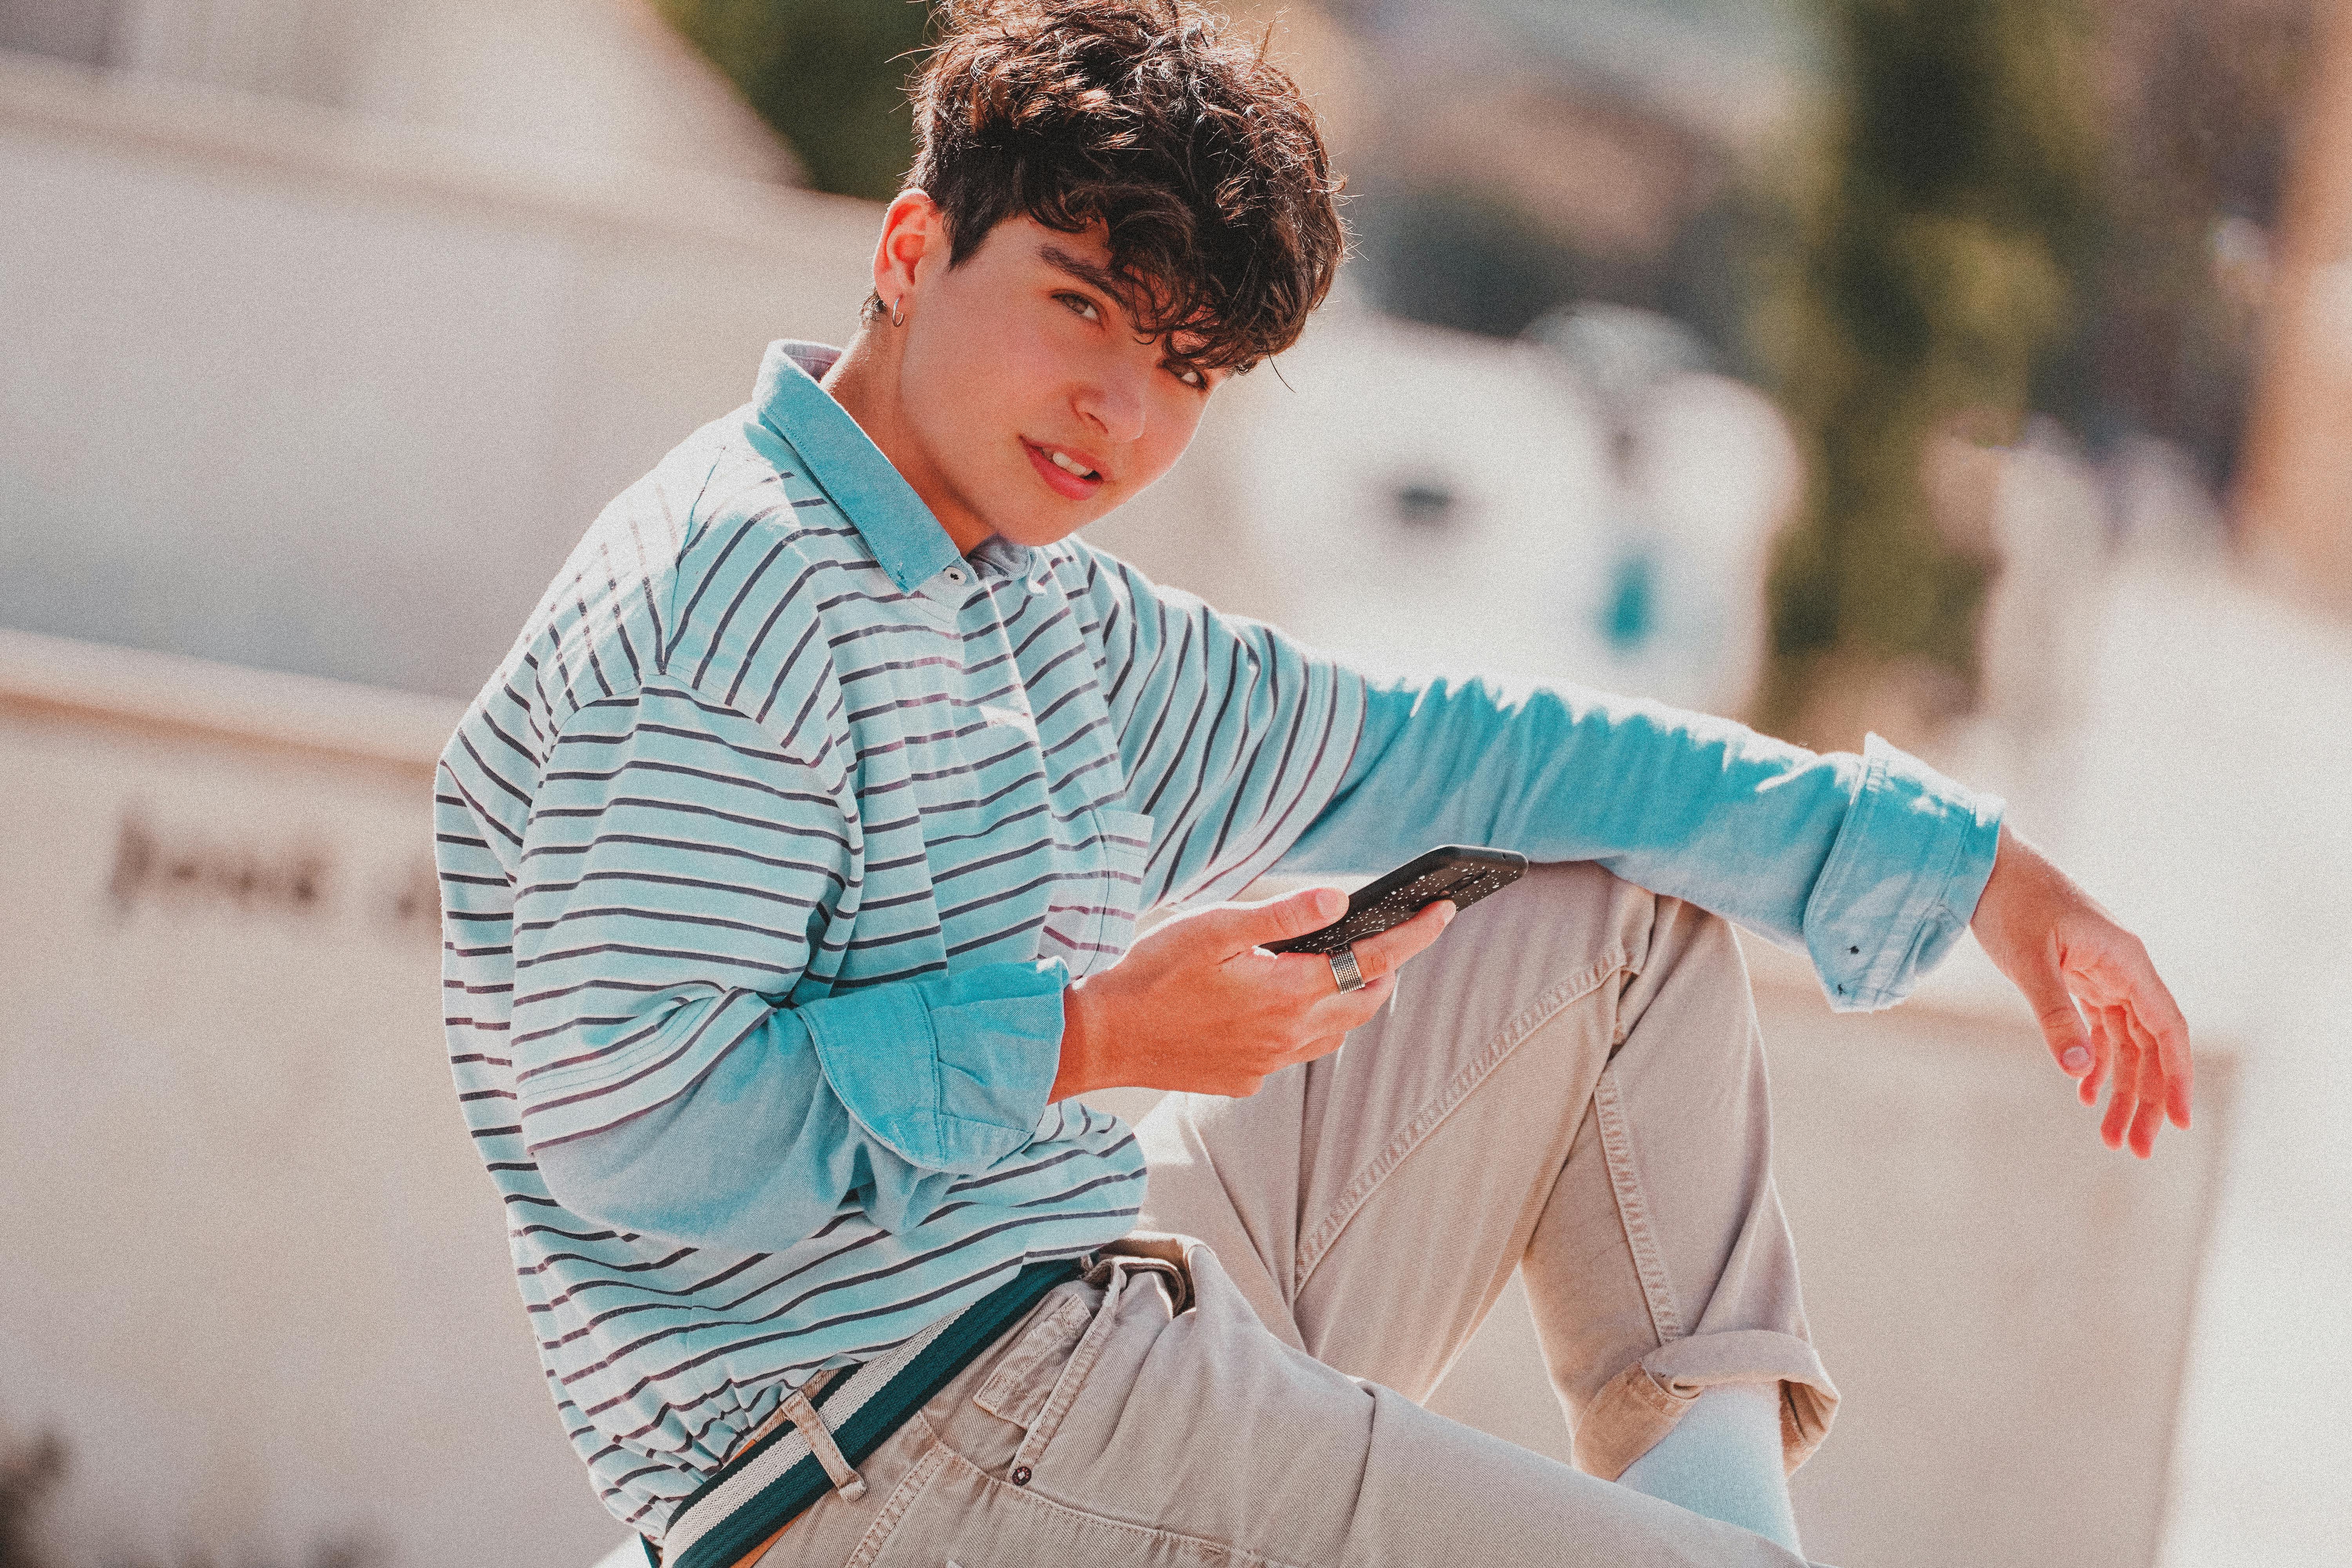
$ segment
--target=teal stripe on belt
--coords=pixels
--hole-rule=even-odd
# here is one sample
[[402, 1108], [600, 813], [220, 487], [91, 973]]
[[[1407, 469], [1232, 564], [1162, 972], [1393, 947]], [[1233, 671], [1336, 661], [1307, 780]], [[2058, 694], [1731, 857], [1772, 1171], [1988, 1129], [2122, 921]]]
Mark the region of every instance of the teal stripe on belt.
[[[863, 1462], [899, 1426], [1055, 1286], [1081, 1276], [1080, 1264], [1066, 1259], [1026, 1265], [1014, 1278], [967, 1309], [832, 1434], [845, 1460], [852, 1468]], [[821, 1498], [834, 1485], [815, 1454], [808, 1454], [694, 1542], [671, 1568], [727, 1568]], [[706, 1498], [778, 1443], [799, 1436], [796, 1426], [784, 1422], [687, 1497], [670, 1516], [670, 1531]], [[850, 1380], [845, 1375], [835, 1379], [811, 1401], [819, 1409]], [[649, 1563], [662, 1563], [650, 1540], [645, 1542]]]

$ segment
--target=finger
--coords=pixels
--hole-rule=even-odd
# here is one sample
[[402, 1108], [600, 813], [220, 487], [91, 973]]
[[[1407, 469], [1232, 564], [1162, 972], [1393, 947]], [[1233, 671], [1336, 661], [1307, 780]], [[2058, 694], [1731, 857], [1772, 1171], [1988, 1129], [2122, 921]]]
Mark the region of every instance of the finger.
[[2185, 1024], [2178, 1030], [2151, 1030], [2133, 1016], [2129, 1024], [2140, 1035], [2143, 1051], [2153, 1052], [2163, 1069], [2163, 1097], [2168, 1117], [2176, 1127], [2185, 1131], [2190, 1127], [2194, 1064]]
[[1432, 944], [1454, 917], [1455, 907], [1450, 900], [1440, 900], [1425, 907], [1410, 919], [1381, 932], [1351, 944], [1361, 973], [1369, 980], [1391, 974], [1405, 962]]
[[2078, 1083], [2078, 1097], [2084, 1105], [2096, 1105], [2099, 1089], [2106, 1080], [2113, 1064], [2117, 1042], [2126, 1036], [2117, 1009], [2099, 1006], [2084, 1006], [2091, 1026], [2091, 1037], [2095, 1059], [2091, 1069]]
[[2012, 976], [2032, 1010], [2054, 1060], [2069, 1077], [2078, 1079], [2094, 1070], [2096, 1061], [2090, 1031], [2081, 1017], [2054, 958], [2037, 954], [2021, 976]]
[[2140, 1072], [2137, 1090], [2138, 1103], [2128, 1138], [2135, 1152], [2144, 1159], [2152, 1155], [2155, 1138], [2165, 1118], [2166, 1071], [2155, 1042], [2142, 1035], [2137, 1037], [2140, 1060]]
[[1370, 981], [1355, 990], [1341, 993], [1336, 989], [1336, 979], [1326, 979], [1324, 994], [1310, 1003], [1302, 1021], [1305, 1027], [1316, 1036], [1346, 1034], [1370, 1021], [1393, 994], [1397, 978], [1392, 974]]
[[2127, 1143], [2137, 1157], [2143, 1159], [2152, 1157], [2155, 1137], [2164, 1120], [2164, 1110], [2159, 1083], [2154, 1087], [2158, 1091], [2137, 1097], [2126, 1136]]
[[2105, 1009], [2084, 1004], [2083, 1011], [2089, 1026], [2094, 1059], [2092, 1068], [2077, 1082], [2078, 1098], [2084, 1105], [2095, 1105], [2100, 1089], [2107, 1080], [2113, 1063], [2119, 1034]]
[[1392, 996], [1397, 982], [1393, 973], [1368, 983], [1360, 989], [1337, 996], [1333, 1002], [1343, 1032], [1350, 1032], [1370, 1021]]
[[1206, 911], [1197, 920], [1202, 935], [1215, 943], [1220, 959], [1260, 946], [1306, 934], [1331, 923], [1346, 914], [1348, 897], [1335, 888], [1308, 888], [1276, 900]]
[[[1360, 990], [1354, 993], [1342, 993], [1333, 955], [1316, 952], [1288, 952], [1271, 955], [1272, 975], [1288, 1005], [1303, 1016], [1345, 994], [1361, 994]], [[1318, 1034], [1330, 1020], [1318, 1015], [1311, 1022]], [[1359, 974], [1364, 976], [1367, 987], [1373, 983], [1360, 957]]]
[[2122, 1147], [2137, 1103], [2136, 1090], [2138, 1075], [2138, 1049], [2127, 1035], [2116, 1042], [2117, 1049], [2107, 1109], [2102, 1122], [2101, 1134], [2104, 1142], [2111, 1150]]
[[1344, 1032], [1319, 1036], [1286, 1055], [1284, 1065], [1287, 1066], [1315, 1060], [1338, 1049], [1343, 1045], [1346, 1037]]
[[1285, 1061], [1307, 1060], [1324, 1053], [1313, 1042], [1328, 1038], [1334, 1047], [1342, 1037], [1371, 1021], [1392, 996], [1397, 981], [1394, 974], [1370, 981], [1355, 991], [1338, 993], [1333, 981], [1326, 977], [1324, 994], [1310, 1003], [1300, 1019], [1301, 1032], [1312, 1037], [1307, 1044], [1286, 1052]]
[[2103, 1142], [2109, 1150], [2121, 1150], [2137, 1103], [2136, 1099], [2125, 1089], [2118, 1087], [2110, 1091], [2107, 1109], [2102, 1120], [2100, 1133]]
[[2151, 1054], [2163, 1077], [2162, 1100], [2170, 1120], [2184, 1131], [2189, 1127], [2193, 1084], [2193, 1060], [2189, 1033], [2186, 1018], [2140, 940], [2117, 926], [2101, 955], [2106, 962], [2109, 974], [2121, 987], [2117, 1004], [2125, 1010], [2127, 1026], [2143, 1054]]
[[[1391, 977], [1403, 962], [1426, 946], [1451, 919], [1451, 902], [1440, 901], [1397, 926], [1349, 945], [1359, 973], [1368, 986]], [[1313, 1002], [1327, 1002], [1340, 994], [1362, 997], [1363, 991], [1340, 993], [1333, 955], [1303, 953], [1276, 955], [1300, 993]]]
[[2177, 1003], [2145, 957], [2140, 966], [2145, 977], [2136, 976], [2126, 1012], [2128, 1024], [2135, 1031], [2144, 1052], [2152, 1051], [2161, 1067], [2167, 1112], [2176, 1127], [2185, 1131], [2189, 1127], [2193, 1081], [2193, 1057], [2187, 1022]]

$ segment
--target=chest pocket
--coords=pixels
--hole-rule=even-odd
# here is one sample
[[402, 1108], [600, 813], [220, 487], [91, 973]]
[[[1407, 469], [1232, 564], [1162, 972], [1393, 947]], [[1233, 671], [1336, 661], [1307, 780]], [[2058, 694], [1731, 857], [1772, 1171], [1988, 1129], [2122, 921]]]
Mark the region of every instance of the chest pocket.
[[1111, 966], [1131, 943], [1140, 907], [1143, 873], [1150, 851], [1154, 820], [1150, 816], [1115, 808], [1098, 807], [1090, 810], [1087, 836], [1096, 840], [1089, 852], [1097, 868], [1087, 901], [1093, 919], [1079, 952], [1072, 957], [1072, 966], [1079, 974], [1091, 973]]

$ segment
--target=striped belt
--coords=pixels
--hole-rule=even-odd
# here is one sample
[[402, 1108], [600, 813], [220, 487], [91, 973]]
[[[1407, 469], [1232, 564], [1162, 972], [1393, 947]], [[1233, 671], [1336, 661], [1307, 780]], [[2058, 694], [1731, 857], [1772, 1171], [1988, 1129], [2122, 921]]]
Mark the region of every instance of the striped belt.
[[648, 1562], [661, 1568], [728, 1568], [832, 1489], [856, 1501], [865, 1489], [854, 1468], [1056, 1285], [1079, 1277], [1082, 1267], [1074, 1259], [1028, 1264], [1011, 1281], [877, 1358], [840, 1374], [824, 1374], [785, 1394], [783, 1407], [771, 1429], [678, 1505], [663, 1533], [660, 1551], [646, 1541]]

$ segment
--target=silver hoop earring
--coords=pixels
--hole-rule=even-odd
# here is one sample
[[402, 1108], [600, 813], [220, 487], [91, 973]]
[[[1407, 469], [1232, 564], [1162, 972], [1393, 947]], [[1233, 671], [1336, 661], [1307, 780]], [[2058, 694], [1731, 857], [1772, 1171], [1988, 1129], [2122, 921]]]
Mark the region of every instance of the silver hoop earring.
[[904, 327], [903, 295], [899, 300], [893, 302], [890, 320], [893, 327]]

